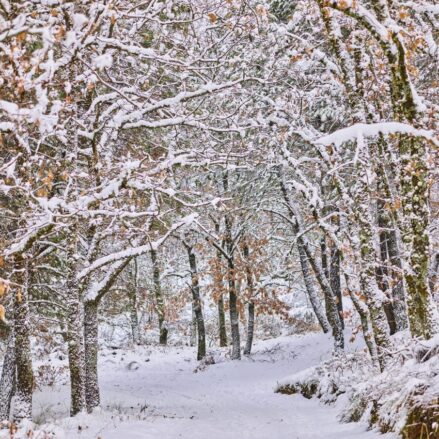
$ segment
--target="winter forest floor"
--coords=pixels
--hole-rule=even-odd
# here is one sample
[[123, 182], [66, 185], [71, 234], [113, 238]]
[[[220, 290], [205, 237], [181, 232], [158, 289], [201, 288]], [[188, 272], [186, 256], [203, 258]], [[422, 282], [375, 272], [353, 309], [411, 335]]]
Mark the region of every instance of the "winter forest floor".
[[[215, 352], [216, 363], [194, 373], [197, 366], [193, 348], [185, 347], [154, 348], [148, 347], [138, 347], [134, 350], [105, 350], [100, 359], [100, 378], [104, 410], [96, 414], [68, 418], [69, 391], [67, 385], [36, 392], [34, 408], [35, 419], [45, 423], [33, 438], [133, 439], [138, 438], [172, 439], [176, 438], [205, 439], [350, 439], [395, 438], [368, 430], [365, 424], [342, 424], [337, 421], [337, 407], [331, 407], [298, 395], [289, 396], [273, 393], [276, 382], [291, 374], [318, 363], [329, 354], [331, 343], [323, 334], [309, 334], [305, 336], [288, 336], [256, 343], [253, 355], [240, 361], [231, 361], [224, 357], [224, 353]], [[48, 436], [43, 435], [50, 431], [54, 435]]]

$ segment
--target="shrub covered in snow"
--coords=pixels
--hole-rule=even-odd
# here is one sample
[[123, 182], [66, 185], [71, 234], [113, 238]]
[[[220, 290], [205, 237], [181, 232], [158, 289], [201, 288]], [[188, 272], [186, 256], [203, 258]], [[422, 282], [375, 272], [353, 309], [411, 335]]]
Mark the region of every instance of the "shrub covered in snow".
[[307, 369], [287, 378], [278, 384], [277, 392], [288, 394], [299, 393], [308, 398], [317, 397], [325, 403], [339, 402], [342, 408], [339, 420], [346, 422], [366, 421], [373, 428], [377, 428], [382, 432], [395, 431], [407, 439], [439, 438], [439, 337], [437, 336], [428, 342], [414, 342], [399, 336], [398, 345], [402, 346], [394, 356], [394, 362], [388, 369], [381, 373], [377, 370], [364, 352], [336, 355], [320, 365]]

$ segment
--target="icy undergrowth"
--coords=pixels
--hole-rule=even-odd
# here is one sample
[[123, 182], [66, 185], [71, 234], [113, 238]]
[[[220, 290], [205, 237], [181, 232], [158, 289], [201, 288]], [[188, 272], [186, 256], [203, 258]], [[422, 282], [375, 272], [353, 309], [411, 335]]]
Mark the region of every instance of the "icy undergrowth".
[[393, 431], [408, 439], [439, 439], [439, 336], [427, 342], [411, 342], [404, 334], [398, 336], [393, 345], [401, 347], [393, 355], [393, 363], [381, 374], [373, 365], [367, 354], [363, 352], [334, 356], [321, 364], [304, 370], [281, 381], [276, 389], [278, 393], [292, 394], [299, 393], [308, 398], [316, 397], [328, 404], [336, 403], [342, 408], [339, 418], [341, 422], [367, 422], [370, 427], [377, 428], [382, 432]]

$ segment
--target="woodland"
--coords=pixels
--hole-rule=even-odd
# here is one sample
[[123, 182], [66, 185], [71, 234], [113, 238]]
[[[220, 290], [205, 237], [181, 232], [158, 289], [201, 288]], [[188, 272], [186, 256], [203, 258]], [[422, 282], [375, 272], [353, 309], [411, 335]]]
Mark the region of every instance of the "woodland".
[[19, 0], [0, 0], [0, 438], [239, 438], [370, 438], [439, 439], [439, 8], [438, 0]]

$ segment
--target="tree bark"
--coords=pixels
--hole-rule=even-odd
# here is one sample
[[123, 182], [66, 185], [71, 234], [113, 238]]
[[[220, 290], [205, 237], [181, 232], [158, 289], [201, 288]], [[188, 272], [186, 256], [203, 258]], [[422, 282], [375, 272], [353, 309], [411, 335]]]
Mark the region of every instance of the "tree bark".
[[401, 186], [403, 195], [402, 202], [404, 216], [402, 231], [402, 238], [407, 255], [407, 267], [404, 274], [407, 291], [408, 316], [411, 336], [428, 340], [439, 331], [438, 311], [429, 287], [429, 263], [430, 241], [428, 230], [429, 222], [429, 184], [428, 171], [425, 156], [425, 141], [419, 139], [409, 138], [402, 136], [400, 143], [403, 173]]
[[248, 305], [248, 318], [247, 335], [246, 344], [244, 350], [244, 355], [250, 355], [252, 347], [254, 335], [255, 321], [255, 306], [253, 302], [249, 302]]
[[325, 303], [326, 315], [329, 321], [331, 321], [332, 306], [331, 301], [335, 300], [339, 316], [342, 329], [344, 329], [343, 309], [340, 279], [340, 251], [334, 246], [329, 246], [329, 258], [328, 255], [328, 249], [326, 237], [324, 235], [321, 239], [322, 268], [324, 273], [330, 284], [334, 299], [325, 296]]
[[237, 305], [236, 282], [235, 283], [234, 265], [231, 260], [228, 264], [228, 278], [229, 292], [229, 308], [231, 328], [232, 346], [232, 352], [231, 359], [241, 359], [240, 344], [239, 321], [239, 315]]
[[249, 262], [249, 250], [248, 245], [244, 245], [243, 254], [246, 260], [246, 278], [249, 298], [248, 307], [248, 316], [247, 333], [246, 344], [244, 350], [244, 355], [250, 355], [252, 347], [254, 335], [255, 319], [255, 306], [253, 298], [254, 293], [254, 289], [253, 278], [251, 268]]
[[335, 297], [337, 308], [340, 319], [342, 329], [346, 328], [345, 327], [344, 323], [343, 310], [343, 301], [341, 288], [340, 273], [340, 264], [341, 254], [340, 250], [333, 245], [330, 249], [330, 258], [329, 279], [331, 287]]
[[98, 302], [94, 300], [92, 301], [86, 301], [84, 308], [84, 334], [85, 356], [85, 395], [87, 410], [90, 414], [96, 407], [100, 406], [100, 396], [97, 365], [98, 355]]
[[15, 351], [15, 339], [13, 329], [10, 327], [7, 340], [7, 347], [3, 362], [1, 378], [0, 379], [0, 421], [9, 420], [12, 397], [15, 391], [16, 383], [16, 374]]
[[402, 271], [402, 264], [396, 231], [392, 227], [387, 236], [387, 248], [390, 262], [393, 268], [392, 278], [394, 283], [392, 290], [393, 309], [395, 321], [396, 331], [402, 331], [408, 328], [407, 307]]
[[[388, 257], [387, 246], [388, 235], [387, 232], [381, 230], [379, 233], [381, 264], [377, 268], [377, 281], [380, 289], [388, 295], [390, 288], [387, 279], [389, 275], [388, 270], [386, 265], [389, 263]], [[390, 333], [392, 336], [397, 330], [394, 310], [392, 302], [391, 303], [390, 299], [383, 303], [384, 310], [386, 315], [389, 327]], [[383, 228], [382, 215], [379, 210], [378, 215], [378, 227]]]
[[227, 345], [227, 340], [226, 323], [225, 319], [224, 302], [222, 295], [221, 296], [218, 300], [218, 315], [219, 337], [219, 343], [220, 347], [226, 347]]
[[128, 294], [130, 305], [130, 319], [132, 336], [133, 344], [140, 344], [140, 335], [139, 322], [137, 310], [138, 281], [138, 270], [137, 259], [134, 259], [134, 276], [133, 283], [134, 283], [133, 287], [129, 290]]
[[429, 281], [430, 289], [433, 295], [434, 295], [435, 292], [438, 279], [439, 263], [439, 252], [433, 255], [432, 260], [430, 266], [429, 277]]
[[14, 302], [14, 325], [15, 347], [15, 358], [17, 371], [16, 382], [16, 390], [13, 408], [13, 421], [19, 421], [32, 418], [32, 398], [34, 378], [33, 373], [32, 366], [30, 342], [30, 329], [28, 295], [28, 276], [29, 276], [27, 263], [20, 259], [16, 265], [16, 282], [19, 286], [15, 287]]
[[194, 308], [194, 303], [192, 299], [191, 310], [191, 315], [190, 334], [190, 346], [193, 347], [196, 345], [197, 341], [197, 321]]
[[99, 291], [93, 291], [94, 298], [85, 300], [84, 305], [84, 322], [83, 331], [84, 335], [85, 367], [85, 399], [88, 413], [100, 405], [100, 392], [99, 388], [97, 364], [98, 358], [98, 344], [99, 328], [98, 313], [100, 301], [108, 292], [120, 274], [130, 262], [130, 259], [126, 259], [107, 269], [110, 275], [106, 277]]
[[[227, 347], [227, 338], [226, 323], [224, 307], [224, 299], [222, 293], [218, 300], [218, 319], [219, 339], [219, 343], [220, 347]], [[220, 251], [217, 251], [217, 255], [218, 267], [222, 266], [221, 265], [221, 261], [222, 255]], [[220, 228], [219, 224], [216, 224], [215, 228], [218, 235], [219, 234]]]
[[165, 318], [165, 307], [163, 295], [161, 288], [160, 274], [160, 270], [157, 257], [157, 251], [151, 248], [151, 258], [153, 266], [153, 273], [154, 289], [156, 304], [156, 311], [158, 316], [159, 328], [159, 343], [162, 345], [167, 345], [168, 330]]
[[306, 289], [311, 305], [319, 323], [324, 333], [328, 333], [331, 327], [323, 309], [322, 304], [317, 292], [314, 287], [314, 283], [312, 277], [312, 275], [309, 264], [303, 244], [302, 240], [298, 239], [297, 245], [299, 254], [299, 258], [303, 277]]
[[371, 322], [369, 310], [365, 303], [358, 298], [350, 284], [349, 276], [345, 274], [346, 283], [348, 291], [355, 308], [357, 311], [360, 317], [363, 335], [364, 339], [370, 355], [374, 364], [378, 367], [379, 365], [377, 348], [374, 337], [373, 331], [371, 328]]
[[197, 343], [198, 347], [197, 354], [197, 360], [200, 360], [205, 357], [206, 353], [206, 344], [205, 327], [202, 309], [200, 294], [200, 290], [198, 276], [197, 263], [195, 254], [192, 246], [186, 245], [191, 273], [191, 287], [193, 304], [193, 308], [195, 315], [197, 327]]
[[66, 285], [67, 326], [67, 334], [66, 338], [68, 347], [68, 355], [70, 375], [71, 393], [71, 400], [70, 415], [73, 416], [82, 411], [86, 408], [85, 393], [85, 362], [83, 332], [83, 314], [81, 292], [76, 279], [76, 252], [77, 248], [76, 237], [73, 237], [69, 243], [67, 254], [68, 270]]
[[227, 272], [229, 292], [229, 309], [231, 329], [232, 347], [232, 352], [231, 359], [241, 359], [240, 337], [239, 326], [239, 315], [237, 301], [238, 303], [235, 276], [235, 270], [233, 258], [232, 224], [228, 215], [225, 215], [225, 243], [228, 256], [227, 261]]

